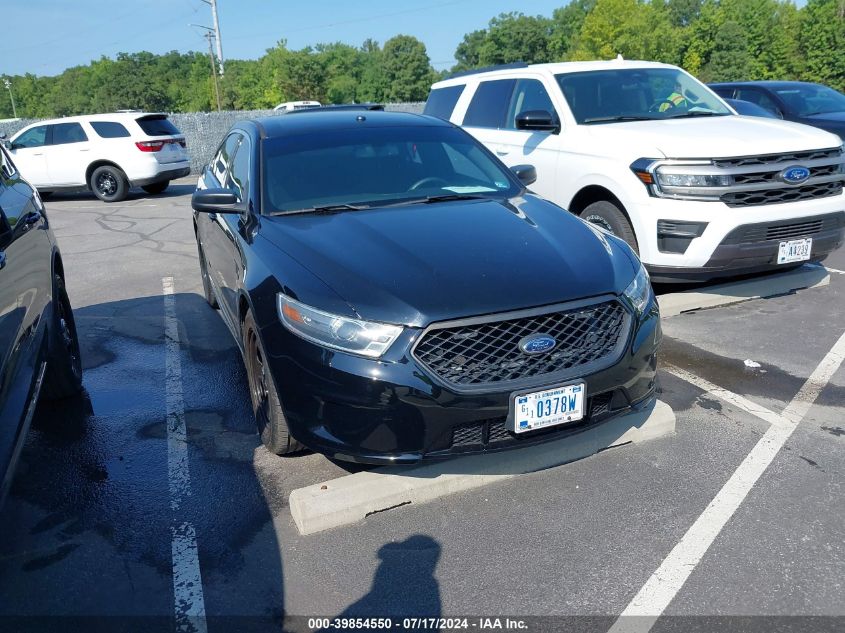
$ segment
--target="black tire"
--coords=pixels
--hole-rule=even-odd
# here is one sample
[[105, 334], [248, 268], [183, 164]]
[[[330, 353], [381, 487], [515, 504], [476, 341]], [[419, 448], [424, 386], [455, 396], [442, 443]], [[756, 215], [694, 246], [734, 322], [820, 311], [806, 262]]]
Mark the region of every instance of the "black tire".
[[268, 451], [278, 455], [283, 455], [301, 451], [305, 447], [291, 435], [271, 373], [265, 363], [266, 355], [259, 335], [257, 326], [251, 314], [247, 313], [242, 328], [245, 361], [252, 404], [261, 440]]
[[48, 400], [59, 400], [77, 395], [82, 390], [82, 365], [78, 338], [71, 306], [63, 281], [59, 275], [54, 276], [53, 316], [48, 333], [49, 338], [48, 345], [47, 367], [41, 394]]
[[608, 201], [598, 201], [587, 206], [580, 214], [581, 218], [600, 227], [623, 240], [633, 249], [635, 253], [639, 254], [637, 240], [632, 226], [625, 214], [616, 204]]
[[128, 182], [126, 176], [119, 168], [109, 165], [105, 165], [97, 168], [93, 171], [89, 180], [89, 186], [93, 193], [101, 200], [105, 202], [117, 202], [126, 198], [129, 188]]
[[207, 264], [201, 244], [197, 235], [197, 245], [200, 269], [203, 287], [203, 293], [205, 299], [212, 309], [219, 309], [219, 305], [213, 291], [207, 269]]
[[142, 188], [144, 191], [150, 194], [158, 194], [164, 192], [168, 187], [170, 183], [169, 179], [164, 181], [158, 182], [147, 185], [143, 185]]

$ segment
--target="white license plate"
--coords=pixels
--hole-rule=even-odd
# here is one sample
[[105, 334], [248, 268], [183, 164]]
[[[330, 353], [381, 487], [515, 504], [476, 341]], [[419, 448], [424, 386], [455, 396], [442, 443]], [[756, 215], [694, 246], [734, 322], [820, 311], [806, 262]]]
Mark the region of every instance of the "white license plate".
[[526, 394], [518, 394], [514, 396], [514, 408], [513, 429], [514, 433], [520, 433], [577, 421], [583, 419], [586, 397], [584, 383], [577, 383]]
[[809, 260], [811, 255], [812, 242], [812, 238], [800, 239], [780, 242], [777, 263], [782, 264]]

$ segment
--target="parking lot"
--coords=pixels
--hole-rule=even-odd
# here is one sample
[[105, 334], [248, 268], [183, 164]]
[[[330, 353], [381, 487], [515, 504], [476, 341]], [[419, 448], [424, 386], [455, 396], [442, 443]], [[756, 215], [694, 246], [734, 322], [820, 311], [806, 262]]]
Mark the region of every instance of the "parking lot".
[[[190, 210], [191, 178], [174, 182], [165, 194], [153, 197], [135, 191], [124, 203], [107, 205], [85, 194], [56, 196], [47, 203], [50, 221], [59, 240], [83, 350], [85, 398], [55, 406], [40, 405], [0, 521], [0, 630], [175, 630], [227, 631], [314, 628], [308, 617], [469, 617], [468, 629], [491, 630], [481, 618], [508, 618], [532, 630], [690, 630], [716, 622], [724, 630], [842, 630], [845, 614], [845, 452], [845, 370], [840, 365], [845, 346], [845, 249], [829, 257], [830, 283], [780, 296], [665, 317], [659, 395], [676, 412], [676, 433], [418, 505], [413, 504], [374, 514], [355, 524], [305, 536], [298, 532], [287, 503], [292, 490], [343, 476], [360, 469], [308, 453], [282, 458], [265, 452], [255, 431], [243, 363], [228, 329], [203, 298]], [[773, 616], [768, 619], [703, 619], [675, 616]]]

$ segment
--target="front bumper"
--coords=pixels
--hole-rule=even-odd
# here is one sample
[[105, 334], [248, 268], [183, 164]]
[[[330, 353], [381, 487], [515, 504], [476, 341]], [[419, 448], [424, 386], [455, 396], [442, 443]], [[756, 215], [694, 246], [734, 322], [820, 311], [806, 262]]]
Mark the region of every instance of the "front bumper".
[[[405, 351], [376, 361], [322, 348], [294, 336], [278, 322], [261, 329], [272, 375], [293, 437], [312, 449], [345, 461], [378, 464], [407, 464], [426, 459], [441, 459], [460, 454], [500, 451], [559, 438], [649, 403], [655, 394], [656, 352], [661, 338], [659, 312], [653, 300], [643, 316], [633, 324], [623, 354], [614, 366], [580, 377], [586, 384], [587, 401], [584, 420], [574, 424], [517, 435], [508, 430], [511, 390], [457, 393], [439, 384]], [[407, 330], [393, 347], [409, 350], [420, 330]], [[530, 387], [539, 390], [572, 380], [557, 381], [541, 376]]]
[[777, 262], [780, 241], [813, 238], [810, 260], [792, 265], [821, 261], [842, 245], [845, 238], [845, 210], [834, 213], [773, 222], [763, 222], [738, 226], [734, 229], [717, 245], [708, 261], [701, 267], [646, 266], [653, 282], [698, 282], [731, 275], [767, 272], [791, 267]]

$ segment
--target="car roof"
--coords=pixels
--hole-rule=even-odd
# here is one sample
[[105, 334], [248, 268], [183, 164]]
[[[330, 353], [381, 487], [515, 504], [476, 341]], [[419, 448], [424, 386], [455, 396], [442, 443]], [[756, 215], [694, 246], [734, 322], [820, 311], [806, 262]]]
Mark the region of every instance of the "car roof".
[[483, 68], [476, 71], [468, 71], [435, 83], [433, 87], [443, 87], [453, 85], [465, 84], [470, 77], [485, 78], [500, 76], [505, 77], [513, 75], [518, 76], [523, 74], [527, 71], [537, 71], [551, 75], [603, 70], [658, 68], [667, 68], [678, 69], [674, 65], [648, 61], [615, 59], [617, 60], [600, 61], [559, 62], [527, 65], [521, 64], [514, 64], [491, 68]]
[[[354, 128], [364, 123], [371, 127], [391, 127], [404, 126], [427, 127], [452, 127], [450, 123], [433, 117], [403, 112], [388, 112], [376, 110], [316, 110], [304, 111], [296, 116], [280, 115], [251, 119], [239, 122], [233, 127], [246, 129], [250, 124], [254, 125], [262, 138], [274, 138], [288, 135], [329, 130], [338, 130]], [[366, 121], [359, 121], [362, 117]]]
[[167, 117], [167, 113], [153, 112], [134, 111], [132, 112], [117, 112], [94, 114], [70, 116], [52, 119], [41, 120], [32, 125], [50, 125], [60, 123], [79, 122], [100, 121], [105, 119], [119, 121], [135, 120], [147, 117]]

